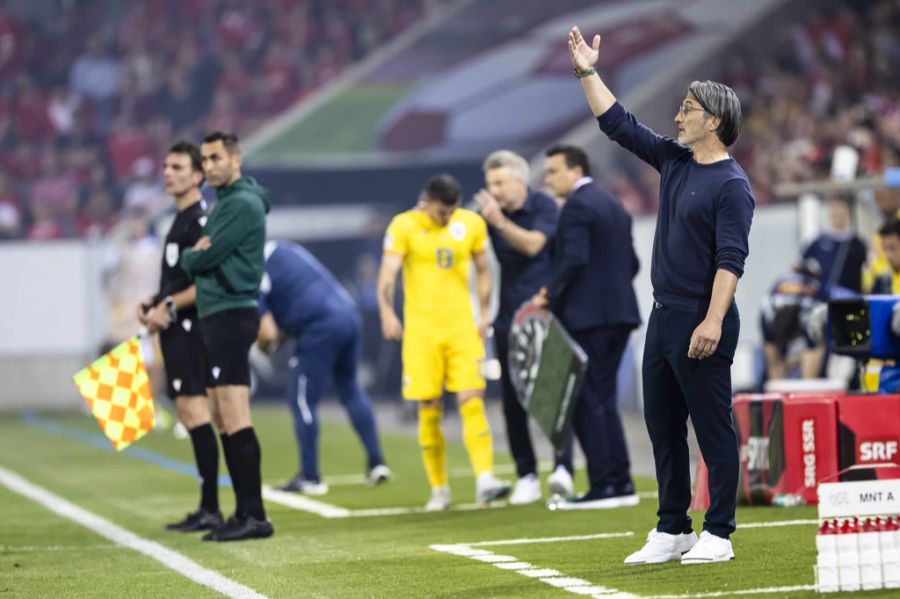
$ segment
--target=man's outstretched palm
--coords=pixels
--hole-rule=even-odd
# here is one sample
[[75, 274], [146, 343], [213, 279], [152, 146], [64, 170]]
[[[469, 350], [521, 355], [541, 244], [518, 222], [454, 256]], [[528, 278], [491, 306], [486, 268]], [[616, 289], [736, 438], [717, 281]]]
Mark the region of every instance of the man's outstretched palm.
[[574, 67], [579, 71], [586, 71], [592, 68], [597, 63], [599, 56], [599, 48], [601, 37], [599, 34], [594, 36], [592, 46], [588, 45], [577, 26], [570, 30], [568, 38], [568, 48]]

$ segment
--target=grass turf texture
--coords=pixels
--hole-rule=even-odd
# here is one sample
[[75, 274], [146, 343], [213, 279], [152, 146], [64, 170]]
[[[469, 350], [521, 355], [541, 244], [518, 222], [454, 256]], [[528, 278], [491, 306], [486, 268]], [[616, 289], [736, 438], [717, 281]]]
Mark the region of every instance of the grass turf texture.
[[[814, 525], [739, 530], [733, 537], [737, 559], [729, 563], [687, 568], [675, 562], [657, 566], [625, 567], [621, 559], [639, 547], [655, 519], [656, 499], [644, 499], [638, 507], [606, 511], [552, 512], [538, 505], [398, 516], [327, 519], [270, 502], [266, 506], [277, 531], [273, 539], [232, 544], [201, 543], [198, 535], [166, 533], [161, 526], [195, 507], [198, 491], [191, 477], [135, 457], [140, 451], [191, 464], [190, 441], [178, 441], [167, 433], [154, 432], [118, 456], [84, 441], [98, 433], [95, 421], [85, 415], [49, 415], [35, 425], [13, 415], [0, 419], [0, 465], [136, 534], [181, 553], [200, 564], [270, 597], [562, 597], [575, 595], [494, 565], [431, 550], [429, 545], [478, 543], [495, 540], [568, 536], [633, 531], [634, 537], [482, 547], [598, 585], [638, 595], [698, 593], [813, 584]], [[0, 597], [104, 597], [213, 596], [211, 592], [149, 558], [120, 547], [0, 486], [3, 521], [0, 542]], [[349, 509], [422, 506], [429, 495], [415, 439], [401, 435], [382, 435], [385, 454], [397, 478], [378, 488], [337, 484], [320, 500]], [[287, 409], [254, 408], [254, 420], [262, 444], [264, 482], [277, 485], [297, 472], [297, 456]], [[322, 432], [322, 469], [324, 476], [361, 474], [365, 462], [359, 443], [347, 425], [325, 423]], [[739, 508], [740, 523], [815, 518], [815, 507], [789, 508]], [[471, 477], [451, 477], [455, 502], [472, 503], [475, 483]], [[450, 470], [468, 467], [461, 445], [449, 444]], [[221, 488], [223, 511], [230, 512], [234, 500], [229, 488]], [[46, 430], [48, 421], [62, 425], [64, 435]], [[652, 480], [638, 480], [639, 490], [653, 490]], [[875, 591], [866, 596], [892, 596], [888, 591]], [[510, 464], [507, 455], [500, 454], [498, 464]], [[808, 591], [789, 594], [793, 597], [814, 596]], [[699, 530], [702, 517], [695, 514], [695, 528]], [[585, 485], [582, 473], [576, 484]]]

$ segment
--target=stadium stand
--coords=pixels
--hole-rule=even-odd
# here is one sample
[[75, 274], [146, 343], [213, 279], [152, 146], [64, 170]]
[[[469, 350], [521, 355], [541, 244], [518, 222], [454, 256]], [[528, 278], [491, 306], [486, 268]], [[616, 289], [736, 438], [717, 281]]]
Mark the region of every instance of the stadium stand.
[[101, 0], [88, 4], [63, 3], [40, 18], [24, 19], [6, 2], [0, 2], [0, 159], [0, 239], [43, 240], [104, 235], [110, 231], [121, 208], [153, 208], [159, 200], [156, 160], [175, 137], [198, 139], [202, 132], [214, 129], [233, 130], [246, 135], [262, 122], [322, 86], [440, 4], [440, 0], [266, 0], [250, 3], [227, 0], [155, 0], [120, 2]]

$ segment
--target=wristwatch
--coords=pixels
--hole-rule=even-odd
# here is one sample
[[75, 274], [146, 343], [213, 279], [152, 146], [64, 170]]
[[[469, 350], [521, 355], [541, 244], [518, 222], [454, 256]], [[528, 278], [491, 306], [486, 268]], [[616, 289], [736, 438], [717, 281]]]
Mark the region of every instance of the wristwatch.
[[164, 300], [164, 304], [166, 308], [169, 315], [171, 322], [177, 320], [177, 312], [175, 302], [172, 296], [167, 296]]

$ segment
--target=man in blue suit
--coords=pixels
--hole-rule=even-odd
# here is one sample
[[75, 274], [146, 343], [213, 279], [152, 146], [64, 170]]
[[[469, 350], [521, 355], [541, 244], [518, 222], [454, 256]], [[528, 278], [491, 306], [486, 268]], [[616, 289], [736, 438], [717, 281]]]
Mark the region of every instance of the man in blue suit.
[[598, 509], [635, 505], [639, 502], [630, 474], [630, 466], [623, 428], [616, 406], [616, 377], [619, 364], [632, 330], [641, 323], [632, 281], [640, 267], [633, 247], [631, 218], [616, 199], [593, 184], [586, 154], [579, 148], [572, 146], [555, 146], [546, 152], [545, 182], [555, 195], [565, 198], [554, 243], [550, 284], [534, 301], [548, 306], [589, 357], [588, 366], [573, 417], [573, 427], [587, 460], [590, 488], [585, 495], [555, 506], [561, 509]]

